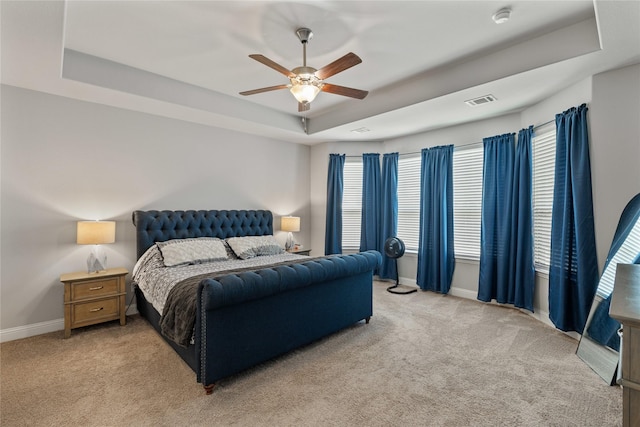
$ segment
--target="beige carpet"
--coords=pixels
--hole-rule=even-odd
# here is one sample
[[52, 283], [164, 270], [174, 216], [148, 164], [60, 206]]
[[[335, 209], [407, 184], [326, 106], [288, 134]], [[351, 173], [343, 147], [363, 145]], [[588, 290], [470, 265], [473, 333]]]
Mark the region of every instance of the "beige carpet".
[[427, 292], [399, 296], [386, 292], [387, 283], [374, 282], [374, 316], [369, 325], [361, 323], [307, 347], [221, 382], [211, 396], [205, 395], [193, 372], [140, 316], [130, 316], [124, 328], [116, 322], [75, 330], [70, 339], [62, 340], [63, 331], [0, 344], [0, 422], [2, 426], [218, 426], [621, 426], [621, 388], [608, 386], [574, 354], [578, 342], [516, 310]]

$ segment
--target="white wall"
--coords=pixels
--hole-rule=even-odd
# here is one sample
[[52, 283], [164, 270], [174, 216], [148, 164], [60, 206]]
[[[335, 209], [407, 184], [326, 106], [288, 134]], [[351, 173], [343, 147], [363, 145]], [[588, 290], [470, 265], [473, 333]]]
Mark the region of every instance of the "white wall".
[[[450, 144], [458, 145], [479, 142], [485, 137], [519, 130], [530, 125], [538, 125], [555, 119], [555, 115], [586, 102], [589, 106], [590, 141], [595, 224], [598, 259], [601, 270], [604, 263], [621, 211], [629, 200], [640, 191], [640, 64], [590, 77], [519, 113], [492, 119], [386, 141], [381, 152], [414, 152], [426, 147]], [[457, 260], [450, 294], [476, 299], [479, 267], [477, 262]], [[311, 177], [311, 188], [319, 188], [326, 185], [326, 169], [328, 152], [344, 152], [344, 145], [333, 146], [325, 145], [313, 147], [311, 155], [312, 170], [316, 171]], [[537, 274], [534, 305], [536, 317], [548, 323], [548, 277]], [[399, 260], [400, 275], [406, 284], [415, 284], [418, 257], [408, 254]], [[313, 240], [323, 249], [324, 223], [314, 225]], [[324, 215], [325, 203], [319, 198], [312, 206], [312, 216]], [[366, 145], [357, 147], [359, 153], [378, 150], [379, 144]]]
[[594, 210], [599, 268], [601, 273], [621, 213], [630, 199], [640, 192], [640, 64], [593, 76], [593, 96], [589, 111], [591, 146], [591, 161], [593, 184]]
[[60, 97], [2, 85], [1, 174], [1, 298], [0, 329], [4, 340], [32, 334], [29, 329], [38, 332], [61, 329], [63, 314], [63, 285], [58, 281], [61, 273], [85, 270], [89, 247], [75, 245], [75, 221], [82, 219], [108, 219], [117, 221], [116, 243], [105, 246], [110, 266], [122, 266], [131, 270], [135, 262], [135, 236], [130, 213], [137, 209], [269, 209], [273, 211], [275, 236], [284, 243], [285, 233], [279, 231], [279, 216], [289, 214], [301, 215], [301, 232], [296, 234], [296, 241], [310, 242], [309, 178], [310, 152], [309, 147]]

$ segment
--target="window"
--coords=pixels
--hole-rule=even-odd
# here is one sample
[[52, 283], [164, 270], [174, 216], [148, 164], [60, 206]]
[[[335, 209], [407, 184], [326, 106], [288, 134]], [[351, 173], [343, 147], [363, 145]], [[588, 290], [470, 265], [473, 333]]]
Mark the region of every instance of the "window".
[[475, 260], [480, 260], [480, 241], [483, 173], [483, 156], [484, 152], [482, 144], [473, 144], [472, 146], [454, 150], [453, 159], [454, 225], [454, 241], [455, 257]]
[[532, 140], [532, 151], [533, 157], [532, 161], [533, 173], [533, 222], [534, 244], [534, 266], [537, 271], [548, 273], [550, 260], [551, 225], [552, 217], [553, 193], [554, 181], [556, 134], [555, 121], [548, 124], [538, 127]]
[[342, 219], [342, 244], [343, 250], [348, 249], [359, 249], [360, 245], [361, 214], [362, 206], [362, 181], [363, 167], [362, 158], [345, 158], [343, 177], [343, 202], [342, 206], [343, 210]]
[[[454, 241], [456, 258], [480, 260], [480, 252], [483, 164], [483, 146], [481, 143], [454, 150], [453, 160], [454, 222]], [[532, 141], [534, 263], [536, 271], [548, 272], [550, 253], [551, 219], [553, 200], [556, 131], [554, 122], [537, 128]], [[398, 162], [398, 237], [404, 241], [407, 251], [417, 253], [419, 242], [420, 189], [421, 157], [417, 155], [401, 155]], [[363, 166], [361, 157], [346, 158], [344, 169], [343, 215], [343, 249], [358, 250], [360, 245], [360, 236], [362, 197], [362, 180]]]
[[407, 251], [417, 252], [419, 241], [420, 190], [421, 156], [400, 156], [398, 161], [398, 237], [405, 243], [405, 247]]

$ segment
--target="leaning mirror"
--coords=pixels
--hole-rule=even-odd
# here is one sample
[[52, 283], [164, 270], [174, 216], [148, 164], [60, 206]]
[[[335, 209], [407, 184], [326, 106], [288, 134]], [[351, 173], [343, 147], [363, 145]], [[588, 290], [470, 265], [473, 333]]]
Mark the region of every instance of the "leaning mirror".
[[609, 308], [615, 281], [616, 268], [618, 263], [630, 264], [635, 263], [640, 263], [640, 193], [627, 204], [621, 215], [605, 265], [583, 333], [578, 346], [577, 355], [599, 375], [611, 385], [615, 384], [616, 374], [619, 358], [620, 339], [618, 335], [619, 322], [609, 316]]

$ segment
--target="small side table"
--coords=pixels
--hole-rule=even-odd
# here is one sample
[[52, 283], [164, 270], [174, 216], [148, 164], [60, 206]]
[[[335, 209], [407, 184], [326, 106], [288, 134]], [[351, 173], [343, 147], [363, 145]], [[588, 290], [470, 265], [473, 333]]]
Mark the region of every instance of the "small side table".
[[311, 249], [301, 249], [299, 250], [293, 250], [287, 251], [290, 253], [299, 255], [310, 256]]
[[113, 268], [96, 273], [78, 272], [62, 274], [59, 279], [64, 285], [64, 321], [65, 325], [64, 338], [69, 338], [71, 334], [71, 329], [119, 319], [122, 326], [126, 325], [125, 306], [126, 291], [125, 278], [129, 271], [124, 268]]

